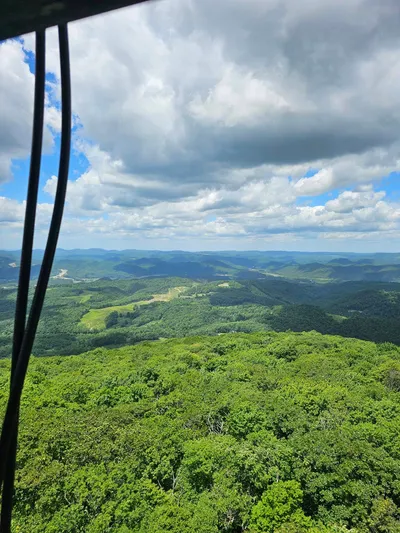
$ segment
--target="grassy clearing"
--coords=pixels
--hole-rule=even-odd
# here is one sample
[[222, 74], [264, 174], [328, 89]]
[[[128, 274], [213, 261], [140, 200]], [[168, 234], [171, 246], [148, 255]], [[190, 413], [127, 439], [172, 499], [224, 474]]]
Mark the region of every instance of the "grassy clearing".
[[117, 306], [113, 306], [97, 309], [92, 309], [81, 317], [80, 323], [89, 329], [105, 329], [105, 320], [110, 313], [116, 311], [120, 313], [133, 311], [134, 307], [149, 304], [155, 302], [169, 301], [177, 297], [188, 288], [186, 287], [175, 287], [168, 290], [168, 292], [160, 294], [155, 294], [152, 299], [139, 301]]

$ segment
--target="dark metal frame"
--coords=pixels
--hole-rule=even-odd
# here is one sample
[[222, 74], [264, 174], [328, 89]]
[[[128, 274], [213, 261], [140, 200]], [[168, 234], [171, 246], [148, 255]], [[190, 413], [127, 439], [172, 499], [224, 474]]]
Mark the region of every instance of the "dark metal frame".
[[[1, 496], [0, 533], [11, 533], [11, 526], [19, 419], [20, 401], [31, 353], [42, 309], [55, 254], [61, 225], [67, 188], [71, 143], [71, 123], [72, 117], [70, 67], [67, 22], [113, 9], [146, 1], [142, 0], [4, 0], [0, 5], [0, 40], [12, 37], [35, 30], [36, 36], [34, 117], [33, 124], [31, 156], [29, 177], [16, 305], [9, 395], [0, 438], [0, 486]], [[42, 149], [45, 96], [45, 28], [58, 24], [61, 79], [61, 96], [62, 118], [59, 169], [55, 200], [46, 247], [28, 318], [27, 313], [35, 223]]]
[[34, 31], [42, 31], [51, 26], [65, 24], [72, 21], [106, 12], [112, 10], [143, 2], [147, 0], [2, 0], [0, 3], [0, 41]]

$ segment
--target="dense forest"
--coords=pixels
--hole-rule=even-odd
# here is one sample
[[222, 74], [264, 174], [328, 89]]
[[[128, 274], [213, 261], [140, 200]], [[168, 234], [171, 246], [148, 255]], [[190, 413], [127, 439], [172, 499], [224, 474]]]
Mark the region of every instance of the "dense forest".
[[[142, 343], [136, 346], [110, 350], [102, 348], [78, 356], [32, 358], [21, 409], [20, 451], [18, 461], [14, 531], [28, 533], [165, 533], [271, 532], [347, 533], [393, 533], [400, 532], [400, 349], [391, 344], [376, 344], [313, 333], [231, 334]], [[4, 406], [10, 361], [0, 362], [0, 402]]]

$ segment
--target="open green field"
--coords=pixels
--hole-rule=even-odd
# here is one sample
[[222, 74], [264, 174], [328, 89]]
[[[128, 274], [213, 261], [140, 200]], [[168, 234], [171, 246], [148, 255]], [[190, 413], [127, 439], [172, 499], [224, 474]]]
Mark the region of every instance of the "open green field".
[[115, 311], [119, 313], [124, 313], [132, 311], [137, 306], [147, 305], [156, 302], [169, 301], [177, 297], [187, 289], [187, 287], [180, 286], [178, 287], [174, 287], [170, 289], [165, 293], [158, 294], [154, 294], [152, 299], [133, 302], [123, 305], [113, 306], [97, 309], [92, 309], [82, 317], [80, 322], [87, 328], [96, 330], [105, 328], [105, 320], [109, 314]]

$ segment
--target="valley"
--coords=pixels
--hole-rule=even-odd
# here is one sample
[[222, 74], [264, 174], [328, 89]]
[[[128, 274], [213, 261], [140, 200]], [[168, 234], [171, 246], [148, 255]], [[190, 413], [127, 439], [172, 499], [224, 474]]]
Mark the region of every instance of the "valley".
[[[343, 280], [334, 278], [312, 279], [285, 277], [281, 274], [262, 275], [261, 268], [254, 270], [254, 263], [274, 260], [286, 261], [284, 271], [293, 273], [293, 269], [311, 274], [317, 271], [315, 260], [342, 265], [342, 269], [349, 269], [349, 278], [355, 268], [364, 271], [360, 278], [368, 278], [372, 266], [383, 271], [393, 271], [390, 266], [398, 256], [376, 254], [361, 259], [356, 255], [332, 259], [331, 255], [266, 252], [249, 252], [249, 258], [242, 253], [221, 253], [213, 261], [213, 268], [221, 270], [229, 263], [232, 273], [222, 276], [204, 270], [206, 263], [211, 268], [211, 254], [148, 252], [130, 252], [131, 257], [140, 255], [139, 259], [125, 259], [125, 264], [134, 264], [149, 272], [149, 276], [135, 275], [125, 278], [98, 277], [107, 270], [116, 260], [117, 252], [91, 251], [72, 252], [62, 260], [69, 268], [60, 268], [51, 281], [34, 347], [35, 355], [78, 354], [99, 346], [121, 346], [148, 340], [197, 334], [215, 335], [232, 332], [283, 331], [315, 331], [373, 341], [400, 344], [398, 321], [400, 317], [400, 283], [378, 279]], [[0, 356], [7, 357], [11, 349], [11, 335], [16, 288], [14, 281], [4, 280], [0, 292]], [[185, 272], [189, 277], [156, 274], [155, 264], [171, 274]], [[91, 273], [93, 277], [74, 278], [80, 271], [85, 277]], [[119, 251], [120, 257], [129, 253]]]
[[[16, 480], [15, 532], [110, 533], [221, 533], [396, 533], [400, 532], [399, 496], [400, 388], [400, 288], [393, 265], [398, 256], [341, 257], [317, 256], [251, 253], [224, 253], [211, 260], [212, 254], [148, 253], [138, 258], [125, 257], [121, 266], [119, 253], [79, 251], [60, 259], [47, 291], [21, 405], [20, 448]], [[6, 407], [16, 292], [16, 280], [5, 276], [0, 287], [0, 408]], [[34, 269], [31, 292], [37, 283]]]

